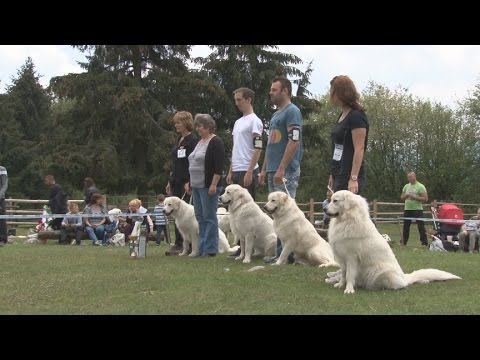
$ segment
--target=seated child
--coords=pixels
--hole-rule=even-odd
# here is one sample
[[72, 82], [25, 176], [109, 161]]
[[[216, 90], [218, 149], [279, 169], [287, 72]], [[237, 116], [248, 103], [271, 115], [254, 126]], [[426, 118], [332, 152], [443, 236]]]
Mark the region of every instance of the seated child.
[[68, 206], [69, 211], [63, 219], [60, 230], [60, 237], [59, 244], [68, 244], [67, 236], [75, 236], [71, 243], [73, 245], [80, 245], [83, 232], [83, 222], [81, 216], [73, 216], [79, 214], [79, 208], [78, 203], [70, 202]]

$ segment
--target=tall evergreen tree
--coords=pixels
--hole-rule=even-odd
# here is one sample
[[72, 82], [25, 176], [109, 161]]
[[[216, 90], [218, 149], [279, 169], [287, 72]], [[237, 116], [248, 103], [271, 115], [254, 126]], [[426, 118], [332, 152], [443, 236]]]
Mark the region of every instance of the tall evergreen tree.
[[[233, 101], [233, 91], [240, 87], [248, 87], [255, 91], [254, 111], [267, 125], [274, 109], [269, 97], [271, 81], [275, 76], [286, 76], [294, 82], [303, 81], [302, 85], [307, 83], [309, 74], [304, 73], [294, 66], [301, 64], [302, 60], [294, 55], [273, 51], [279, 47], [272, 45], [211, 45], [212, 53], [205, 58], [193, 59], [218, 85], [224, 92], [224, 99], [231, 99], [212, 110], [214, 115], [219, 122], [218, 126], [222, 129], [232, 129], [234, 122], [239, 115]], [[295, 97], [291, 100], [295, 103]]]
[[2, 104], [0, 114], [2, 126], [1, 133], [2, 153], [5, 158], [5, 164], [7, 164], [10, 178], [9, 193], [34, 197], [42, 194], [42, 168], [40, 164], [42, 153], [49, 149], [43, 149], [39, 143], [42, 133], [50, 133], [54, 131], [49, 125], [50, 119], [50, 110], [51, 98], [46, 90], [39, 83], [40, 76], [36, 72], [35, 67], [31, 58], [27, 58], [25, 64], [18, 70], [16, 78], [12, 78], [12, 84], [8, 86], [6, 94], [2, 96]]
[[12, 85], [7, 87], [7, 93], [10, 104], [14, 112], [14, 118], [21, 125], [21, 130], [24, 134], [26, 140], [34, 142], [38, 141], [40, 134], [44, 129], [49, 114], [50, 102], [50, 98], [39, 82], [40, 77], [36, 72], [32, 59], [28, 57], [25, 63], [17, 73], [17, 78], [12, 78]]

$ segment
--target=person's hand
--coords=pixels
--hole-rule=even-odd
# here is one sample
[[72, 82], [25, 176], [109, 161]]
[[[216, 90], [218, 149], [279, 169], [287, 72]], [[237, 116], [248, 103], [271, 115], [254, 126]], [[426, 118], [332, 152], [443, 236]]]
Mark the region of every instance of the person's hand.
[[265, 186], [266, 177], [266, 173], [265, 171], [261, 171], [259, 177], [259, 185], [263, 186], [264, 184]]
[[209, 188], [208, 193], [209, 196], [213, 196], [216, 192], [217, 190], [217, 186], [212, 184], [211, 184]]
[[358, 188], [358, 181], [354, 181], [350, 179], [348, 183], [348, 190], [355, 194], [357, 194], [359, 189]]
[[165, 191], [167, 195], [171, 195], [171, 190], [170, 183], [167, 183], [167, 185], [165, 189]]
[[251, 185], [253, 181], [253, 171], [247, 171], [244, 176], [243, 183], [244, 183], [244, 187], [247, 187]]
[[229, 172], [225, 179], [226, 182], [229, 186], [232, 182], [232, 173]]
[[275, 173], [273, 179], [274, 184], [282, 184], [283, 182], [284, 177], [285, 173], [285, 170], [281, 169], [278, 169]]

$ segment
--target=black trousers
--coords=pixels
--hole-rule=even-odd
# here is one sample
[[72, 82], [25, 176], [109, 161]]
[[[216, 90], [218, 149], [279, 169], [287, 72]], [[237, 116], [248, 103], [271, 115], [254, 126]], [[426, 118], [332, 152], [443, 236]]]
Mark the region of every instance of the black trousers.
[[[178, 196], [176, 197], [182, 198], [185, 192], [184, 188], [185, 182], [175, 182], [171, 190], [173, 196]], [[183, 248], [183, 238], [176, 225], [175, 223], [175, 245], [180, 248]], [[186, 194], [185, 195], [182, 199], [188, 203], [190, 202], [190, 195]]]
[[247, 189], [254, 200], [255, 200], [256, 192], [257, 187], [258, 189], [258, 183], [259, 167], [253, 171], [253, 180], [249, 187], [245, 187], [244, 184], [244, 177], [247, 171], [232, 172], [232, 182], [233, 184], [237, 184]]
[[60, 231], [60, 239], [59, 243], [64, 244], [62, 243], [67, 243], [67, 237], [70, 236], [75, 236], [76, 244], [80, 245], [83, 233], [84, 233], [83, 228], [83, 226], [65, 227], [62, 224]]
[[[7, 228], [6, 223], [6, 219], [0, 219], [0, 242], [4, 242], [6, 243], [8, 239]], [[0, 200], [0, 215], [4, 215], [6, 214], [6, 210], [5, 199], [3, 198], [1, 199]]]
[[[416, 220], [420, 237], [421, 244], [427, 246], [428, 244], [425, 228], [424, 221]], [[403, 229], [403, 245], [407, 244], [409, 236], [410, 227], [412, 220], [404, 220]], [[417, 218], [423, 218], [423, 210], [404, 210], [404, 217]]]
[[[335, 192], [341, 190], [348, 190], [348, 184], [350, 177], [350, 175], [333, 175], [333, 185], [334, 189], [333, 189]], [[357, 179], [359, 188], [357, 194], [361, 196], [365, 188], [366, 182], [366, 175], [364, 174], [360, 174]]]

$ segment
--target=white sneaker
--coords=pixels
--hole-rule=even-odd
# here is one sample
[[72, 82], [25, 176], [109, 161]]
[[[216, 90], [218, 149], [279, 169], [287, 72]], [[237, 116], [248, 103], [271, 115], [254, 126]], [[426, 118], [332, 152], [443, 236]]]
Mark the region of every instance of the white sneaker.
[[77, 244], [76, 243], [76, 239], [73, 239], [70, 244], [73, 245]]

